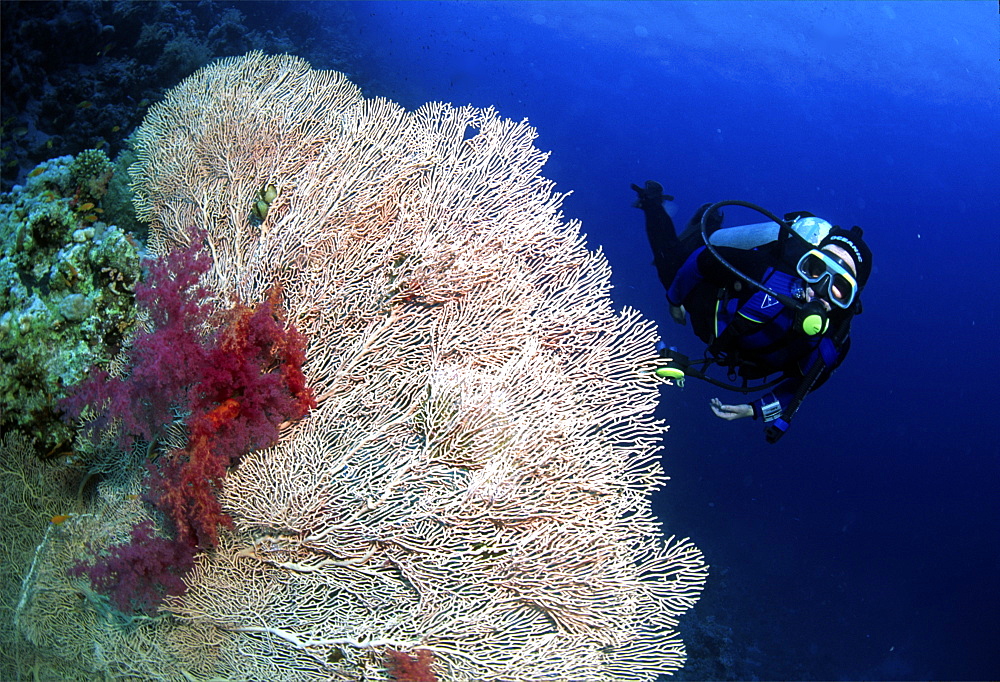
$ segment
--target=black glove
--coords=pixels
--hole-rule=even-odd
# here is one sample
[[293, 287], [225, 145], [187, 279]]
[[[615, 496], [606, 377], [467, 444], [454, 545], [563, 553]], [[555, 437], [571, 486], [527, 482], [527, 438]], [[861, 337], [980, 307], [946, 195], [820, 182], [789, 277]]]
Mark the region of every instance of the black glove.
[[645, 187], [640, 187], [635, 184], [631, 184], [631, 189], [635, 191], [638, 196], [634, 206], [644, 210], [662, 205], [663, 201], [667, 200], [672, 201], [674, 197], [663, 193], [662, 185], [655, 181], [649, 180], [645, 182]]

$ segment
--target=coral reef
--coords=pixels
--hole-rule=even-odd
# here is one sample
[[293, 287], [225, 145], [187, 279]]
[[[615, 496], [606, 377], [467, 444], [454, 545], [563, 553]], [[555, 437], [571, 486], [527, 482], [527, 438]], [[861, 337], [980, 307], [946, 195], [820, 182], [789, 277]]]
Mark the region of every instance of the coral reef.
[[333, 2], [322, 8], [324, 21], [317, 21], [306, 4], [277, 2], [217, 2], [177, 3], [95, 2], [74, 0], [66, 1], [0, 2], [0, 42], [3, 46], [0, 109], [0, 163], [2, 167], [2, 188], [7, 190], [43, 159], [100, 147], [114, 157], [125, 147], [125, 140], [144, 115], [150, 103], [157, 101], [184, 76], [214, 58], [259, 49], [274, 53], [293, 51], [320, 61], [327, 67], [345, 68], [355, 48], [348, 40], [350, 13]]
[[71, 185], [75, 188], [74, 199], [77, 205], [82, 206], [100, 201], [107, 192], [109, 183], [114, 172], [114, 168], [103, 150], [89, 149], [81, 152], [75, 157], [69, 169]]
[[12, 647], [0, 649], [0, 679], [90, 680], [102, 677], [103, 664], [95, 662], [95, 645], [123, 630], [134, 634], [128, 644], [142, 648], [142, 635], [154, 626], [147, 616], [128, 617], [112, 607], [107, 597], [92, 591], [88, 578], [71, 576], [69, 572], [89, 551], [87, 547], [121, 543], [129, 537], [132, 520], [142, 517], [143, 505], [139, 496], [142, 452], [124, 453], [120, 470], [104, 478], [97, 490], [83, 489], [79, 468], [37, 458], [37, 441], [15, 430], [0, 439], [0, 472], [4, 484], [0, 492], [0, 509], [4, 514], [4, 561], [2, 565], [4, 605], [0, 632]]
[[49, 449], [71, 440], [72, 431], [60, 422], [54, 406], [68, 388], [85, 378], [93, 365], [107, 367], [137, 323], [132, 289], [140, 275], [139, 245], [130, 235], [103, 219], [103, 199], [113, 168], [104, 152], [91, 150], [77, 156], [52, 159], [34, 169], [24, 184], [0, 196], [0, 364], [0, 422], [5, 430], [18, 425], [30, 431]]
[[[182, 595], [168, 597], [156, 615], [122, 614], [85, 578], [65, 571], [81, 559], [126, 543], [136, 525], [159, 515], [140, 500], [144, 435], [87, 499], [85, 511], [60, 524], [38, 547], [15, 613], [16, 629], [34, 646], [36, 670], [65, 678], [304, 680], [388, 680], [394, 664], [455, 682], [544, 679], [647, 682], [684, 664], [676, 620], [698, 600], [707, 572], [701, 553], [686, 539], [665, 538], [650, 508], [650, 497], [666, 480], [656, 455], [665, 426], [653, 417], [659, 393], [655, 327], [634, 310], [615, 311], [610, 300], [610, 268], [601, 254], [587, 250], [576, 222], [563, 222], [553, 184], [539, 175], [547, 156], [534, 146], [535, 132], [527, 123], [504, 120], [494, 111], [432, 103], [411, 112], [383, 99], [366, 99], [341, 73], [314, 71], [301, 59], [254, 54], [221, 61], [193, 74], [153, 108], [134, 139], [138, 161], [131, 169], [139, 217], [150, 222], [150, 249], [161, 257], [204, 244], [212, 258], [201, 284], [220, 301], [265, 302], [278, 287], [288, 322], [308, 338], [302, 369], [318, 405], [300, 420], [279, 424], [276, 444], [244, 454], [224, 478], [218, 498], [233, 527], [218, 527], [216, 548], [197, 554]], [[187, 448], [190, 434], [170, 425], [157, 452]], [[228, 419], [232, 405], [224, 393], [212, 398], [209, 421]]]

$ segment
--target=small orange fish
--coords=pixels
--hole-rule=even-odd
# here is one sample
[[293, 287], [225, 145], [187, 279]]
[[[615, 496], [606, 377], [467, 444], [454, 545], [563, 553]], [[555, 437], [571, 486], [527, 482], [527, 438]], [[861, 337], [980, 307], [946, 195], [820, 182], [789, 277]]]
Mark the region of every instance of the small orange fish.
[[56, 515], [51, 518], [50, 521], [53, 524], [57, 525], [61, 524], [71, 517], [68, 515]]
[[111, 128], [111, 132], [116, 133], [120, 131], [121, 129], [121, 127], [117, 125], [116, 125]]
[[78, 211], [83, 212], [89, 211], [96, 206], [91, 202], [87, 202], [78, 207]]
[[92, 222], [97, 220], [98, 218], [99, 217], [95, 214], [92, 213], [87, 215], [83, 216], [83, 220], [88, 222]]
[[45, 168], [44, 168], [40, 166], [38, 167], [37, 167], [28, 174], [28, 177], [36, 177], [45, 171]]
[[88, 100], [85, 100], [79, 103], [78, 102], [77, 108], [80, 109], [85, 109], [89, 108], [93, 106], [93, 102], [92, 102]]

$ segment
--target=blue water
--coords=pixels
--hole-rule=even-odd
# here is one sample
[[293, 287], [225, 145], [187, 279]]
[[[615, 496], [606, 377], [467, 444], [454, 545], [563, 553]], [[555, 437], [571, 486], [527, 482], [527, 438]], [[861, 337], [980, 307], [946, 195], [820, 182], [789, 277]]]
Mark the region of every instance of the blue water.
[[765, 679], [994, 679], [1000, 674], [1000, 511], [995, 490], [1000, 474], [995, 384], [1000, 378], [995, 344], [1000, 332], [995, 279], [1000, 270], [1000, 124], [997, 9], [995, 2], [525, 3], [361, 3], [354, 6], [364, 54], [354, 75], [371, 95], [383, 95], [412, 108], [430, 99], [497, 107], [506, 118], [528, 118], [539, 130], [538, 146], [553, 153], [544, 173], [573, 194], [565, 202], [566, 216], [581, 219], [592, 247], [603, 247], [615, 271], [615, 302], [639, 308], [660, 323], [666, 340], [697, 356], [701, 348], [692, 333], [669, 320], [629, 183], [657, 179], [677, 198], [672, 209], [681, 223], [703, 202], [744, 198], [776, 211], [809, 210], [838, 224], [864, 226], [876, 262], [849, 358], [826, 385], [806, 401], [786, 439], [770, 447], [753, 421], [725, 423], [711, 415], [707, 402], [721, 392], [704, 384], [663, 391], [661, 414], [673, 425], [665, 440], [664, 465], [673, 480], [655, 503], [670, 532], [694, 537], [714, 569], [702, 601], [683, 625], [690, 634], [709, 623], [730, 631], [730, 674]]

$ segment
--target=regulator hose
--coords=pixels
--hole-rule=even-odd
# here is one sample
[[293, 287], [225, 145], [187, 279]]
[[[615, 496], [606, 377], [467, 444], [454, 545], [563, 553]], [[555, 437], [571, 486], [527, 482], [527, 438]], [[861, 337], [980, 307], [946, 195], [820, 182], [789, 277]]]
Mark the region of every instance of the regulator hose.
[[713, 204], [703, 212], [700, 222], [701, 234], [706, 247], [718, 262], [740, 279], [772, 296], [785, 306], [799, 311], [803, 306], [802, 302], [786, 294], [780, 294], [764, 284], [750, 277], [733, 266], [719, 253], [711, 242], [707, 224], [708, 216], [716, 212], [724, 206], [740, 206], [756, 211], [779, 225], [779, 240], [786, 239], [791, 231], [791, 223], [775, 215], [761, 206], [741, 200], [725, 200]]

